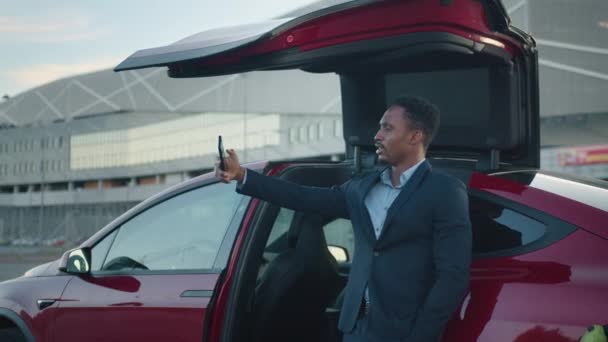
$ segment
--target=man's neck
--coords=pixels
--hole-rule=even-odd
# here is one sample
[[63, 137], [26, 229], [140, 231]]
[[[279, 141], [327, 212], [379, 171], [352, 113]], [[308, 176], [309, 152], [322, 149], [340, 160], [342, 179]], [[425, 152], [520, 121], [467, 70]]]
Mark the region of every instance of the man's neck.
[[400, 178], [402, 173], [419, 163], [421, 160], [425, 159], [424, 153], [416, 157], [393, 166], [392, 165], [391, 172], [391, 181], [394, 186], [400, 186]]

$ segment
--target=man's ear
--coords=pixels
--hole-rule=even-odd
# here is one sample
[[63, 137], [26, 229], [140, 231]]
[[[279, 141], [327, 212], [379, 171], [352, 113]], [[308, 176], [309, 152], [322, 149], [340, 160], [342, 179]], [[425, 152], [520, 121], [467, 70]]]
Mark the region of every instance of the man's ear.
[[412, 136], [410, 140], [410, 144], [413, 145], [420, 143], [422, 143], [424, 138], [424, 133], [420, 130], [416, 130]]

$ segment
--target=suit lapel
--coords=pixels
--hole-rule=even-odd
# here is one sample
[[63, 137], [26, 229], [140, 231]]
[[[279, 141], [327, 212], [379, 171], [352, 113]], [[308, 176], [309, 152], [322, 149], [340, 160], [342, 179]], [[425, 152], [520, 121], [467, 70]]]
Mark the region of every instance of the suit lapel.
[[390, 207], [387, 214], [380, 236], [377, 240], [381, 240], [385, 236], [388, 229], [392, 220], [401, 207], [409, 200], [425, 176], [431, 169], [430, 165], [428, 161], [424, 161], [416, 170], [412, 176], [407, 182], [405, 186], [402, 189], [400, 193]]

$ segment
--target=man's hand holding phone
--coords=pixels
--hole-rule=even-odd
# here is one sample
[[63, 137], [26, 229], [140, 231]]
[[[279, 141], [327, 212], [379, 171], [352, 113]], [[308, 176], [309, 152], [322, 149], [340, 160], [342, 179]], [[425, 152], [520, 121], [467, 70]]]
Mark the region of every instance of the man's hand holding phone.
[[243, 180], [245, 175], [245, 169], [241, 166], [237, 155], [235, 151], [231, 149], [226, 150], [227, 156], [224, 156], [222, 143], [220, 138], [218, 146], [220, 154], [218, 162], [215, 166], [215, 171], [216, 177], [225, 183], [229, 183], [234, 180], [235, 180], [241, 184]]

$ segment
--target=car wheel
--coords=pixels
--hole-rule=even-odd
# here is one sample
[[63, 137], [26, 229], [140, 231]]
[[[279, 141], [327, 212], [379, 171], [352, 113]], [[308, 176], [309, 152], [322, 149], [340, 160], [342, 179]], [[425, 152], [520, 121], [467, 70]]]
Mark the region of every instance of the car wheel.
[[25, 342], [25, 339], [21, 333], [17, 328], [8, 328], [4, 329], [0, 329], [0, 341], [5, 342]]

